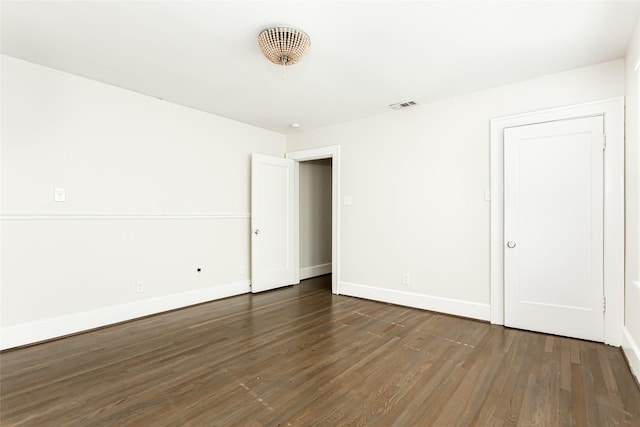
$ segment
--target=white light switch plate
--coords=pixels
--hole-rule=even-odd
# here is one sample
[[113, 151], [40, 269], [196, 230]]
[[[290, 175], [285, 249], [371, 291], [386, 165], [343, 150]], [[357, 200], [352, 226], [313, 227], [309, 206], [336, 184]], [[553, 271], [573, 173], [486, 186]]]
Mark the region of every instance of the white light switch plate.
[[66, 199], [66, 193], [64, 188], [55, 188], [55, 201], [58, 202], [64, 202]]
[[352, 197], [350, 196], [345, 196], [343, 199], [343, 205], [347, 206], [352, 204]]

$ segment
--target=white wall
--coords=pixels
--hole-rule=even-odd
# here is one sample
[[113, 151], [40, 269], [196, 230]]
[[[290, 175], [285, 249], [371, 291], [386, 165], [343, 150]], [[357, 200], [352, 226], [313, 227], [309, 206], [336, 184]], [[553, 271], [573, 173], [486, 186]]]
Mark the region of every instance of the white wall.
[[299, 192], [300, 266], [300, 280], [323, 274], [331, 273], [331, 217], [332, 213], [331, 198], [331, 187], [332, 183], [331, 168], [331, 159], [323, 159], [319, 160], [299, 162]]
[[[285, 150], [285, 137], [274, 133], [7, 57], [2, 55], [1, 236], [0, 310], [3, 348], [27, 343], [176, 307], [248, 291], [249, 237], [249, 154], [253, 152], [281, 156]], [[353, 198], [351, 206], [341, 206], [341, 293], [376, 299], [484, 319], [489, 319], [489, 203], [482, 198], [489, 185], [489, 122], [490, 118], [624, 95], [625, 61], [617, 60], [342, 124], [289, 136], [286, 143], [287, 152], [337, 144], [342, 145], [341, 195]], [[65, 187], [68, 201], [59, 204], [53, 201], [54, 187]], [[637, 187], [627, 184], [627, 202], [637, 204]], [[135, 293], [136, 281], [145, 280], [145, 292]], [[410, 285], [402, 285], [402, 273], [409, 274]], [[627, 301], [627, 325], [634, 302]], [[628, 150], [627, 172], [634, 161]]]
[[623, 333], [623, 348], [635, 375], [640, 381], [640, 211], [640, 134], [639, 130], [640, 120], [640, 86], [639, 71], [634, 69], [640, 58], [640, 22], [639, 22], [630, 43], [625, 60], [626, 90], [626, 121], [625, 176], [626, 191], [625, 200], [625, 251], [626, 255], [625, 266], [625, 329]]
[[[624, 95], [624, 60], [617, 60], [410, 108], [289, 136], [287, 140], [287, 152], [337, 144], [342, 145], [341, 197], [351, 196], [353, 205], [341, 207], [341, 293], [451, 313], [488, 320], [490, 299], [489, 256], [489, 203], [483, 199], [490, 180], [489, 147], [489, 119], [498, 117]], [[409, 274], [410, 285], [402, 285], [402, 273]]]
[[[2, 348], [11, 347], [168, 309], [249, 291], [250, 152], [283, 156], [286, 138], [282, 135], [2, 55], [1, 208], [1, 298]], [[55, 187], [65, 187], [67, 202], [54, 202]], [[144, 280], [144, 292], [136, 293], [137, 280]]]

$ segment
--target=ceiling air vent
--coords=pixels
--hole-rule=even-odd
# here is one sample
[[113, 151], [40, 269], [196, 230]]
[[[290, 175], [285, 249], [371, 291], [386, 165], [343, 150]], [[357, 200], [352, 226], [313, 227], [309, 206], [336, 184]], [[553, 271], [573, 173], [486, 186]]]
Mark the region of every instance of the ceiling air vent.
[[408, 101], [406, 102], [393, 104], [389, 105], [390, 108], [394, 110], [398, 110], [400, 109], [409, 107], [417, 105], [417, 103], [413, 101]]

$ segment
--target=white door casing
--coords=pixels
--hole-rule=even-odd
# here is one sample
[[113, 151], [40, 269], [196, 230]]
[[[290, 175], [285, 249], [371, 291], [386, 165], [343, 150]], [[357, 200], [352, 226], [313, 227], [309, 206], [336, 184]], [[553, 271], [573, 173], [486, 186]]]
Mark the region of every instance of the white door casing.
[[499, 118], [491, 120], [491, 244], [490, 248], [491, 268], [490, 286], [491, 292], [491, 324], [504, 324], [504, 196], [503, 191], [504, 179], [504, 130], [511, 127], [575, 118], [598, 116], [603, 116], [606, 139], [606, 148], [604, 154], [604, 293], [606, 300], [606, 310], [604, 316], [605, 343], [616, 346], [621, 346], [624, 312], [624, 97], [603, 100]]
[[603, 161], [604, 139], [603, 116], [595, 116], [512, 127], [504, 130], [504, 281], [505, 326], [603, 342], [604, 338], [603, 290]]
[[294, 213], [295, 205], [295, 161], [257, 154], [252, 154], [251, 198], [251, 291], [255, 293], [296, 283], [299, 269], [295, 249], [295, 217]]
[[[285, 158], [295, 160], [296, 164], [301, 161], [306, 161], [331, 158], [332, 162], [332, 265], [332, 293], [336, 294], [340, 294], [339, 286], [340, 284], [340, 228], [340, 170], [341, 166], [340, 159], [341, 147], [338, 145], [334, 145], [317, 148], [287, 153]], [[296, 174], [295, 182], [298, 183], [298, 168], [295, 168]], [[295, 244], [299, 245], [299, 235], [296, 236]], [[296, 216], [296, 234], [299, 231], [297, 227], [298, 221]], [[296, 246], [296, 254], [298, 254], [298, 246]], [[296, 207], [298, 204], [298, 200], [296, 200]], [[296, 197], [298, 191], [296, 187]], [[298, 210], [294, 213], [298, 215]]]

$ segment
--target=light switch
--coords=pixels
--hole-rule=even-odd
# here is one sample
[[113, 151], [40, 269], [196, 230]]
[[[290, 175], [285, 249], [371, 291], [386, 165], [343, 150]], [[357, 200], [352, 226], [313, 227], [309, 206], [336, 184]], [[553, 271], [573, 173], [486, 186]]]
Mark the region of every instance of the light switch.
[[491, 199], [491, 194], [490, 189], [485, 189], [484, 194], [484, 200], [486, 201], [490, 201]]
[[55, 201], [58, 202], [64, 202], [66, 199], [65, 189], [63, 188], [55, 188]]
[[345, 196], [343, 199], [343, 205], [347, 206], [352, 204], [352, 197], [350, 196]]

